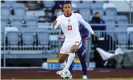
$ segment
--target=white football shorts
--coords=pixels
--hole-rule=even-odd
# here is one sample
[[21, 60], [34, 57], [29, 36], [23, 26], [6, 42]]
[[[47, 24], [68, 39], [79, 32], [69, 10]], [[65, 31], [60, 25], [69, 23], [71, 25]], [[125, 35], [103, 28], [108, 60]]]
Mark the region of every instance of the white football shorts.
[[65, 40], [62, 47], [61, 46], [60, 53], [63, 54], [68, 54], [69, 55], [71, 47], [75, 44], [79, 46], [78, 48], [79, 48], [83, 45], [82, 44], [81, 38], [74, 38], [76, 39], [72, 38], [74, 39], [65, 39]]

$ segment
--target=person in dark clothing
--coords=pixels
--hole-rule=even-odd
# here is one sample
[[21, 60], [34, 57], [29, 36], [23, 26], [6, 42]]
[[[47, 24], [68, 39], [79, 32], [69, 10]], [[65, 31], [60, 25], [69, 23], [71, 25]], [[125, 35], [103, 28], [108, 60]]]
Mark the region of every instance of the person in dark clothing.
[[[100, 14], [99, 12], [96, 12], [92, 18], [92, 20], [90, 21], [90, 24], [92, 24], [91, 26], [93, 30], [106, 30], [106, 26], [103, 25], [95, 25], [95, 24], [105, 24], [104, 20], [101, 19]], [[101, 35], [101, 33], [100, 32], [98, 32], [99, 35]], [[93, 25], [94, 24], [94, 25]]]

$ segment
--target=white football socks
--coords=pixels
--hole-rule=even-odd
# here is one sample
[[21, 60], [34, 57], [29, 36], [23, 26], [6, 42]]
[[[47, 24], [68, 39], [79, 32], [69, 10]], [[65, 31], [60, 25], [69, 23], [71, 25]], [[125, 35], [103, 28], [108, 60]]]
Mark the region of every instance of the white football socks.
[[63, 70], [69, 70], [69, 68], [73, 61], [75, 57], [75, 53], [70, 53], [65, 67]]

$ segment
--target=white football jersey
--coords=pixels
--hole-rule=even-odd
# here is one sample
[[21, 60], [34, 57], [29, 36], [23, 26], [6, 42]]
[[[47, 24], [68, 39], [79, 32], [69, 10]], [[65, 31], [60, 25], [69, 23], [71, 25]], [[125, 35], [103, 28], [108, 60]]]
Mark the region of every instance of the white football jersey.
[[63, 32], [66, 39], [71, 39], [76, 37], [80, 37], [81, 38], [79, 30], [79, 23], [83, 24], [92, 34], [94, 33], [92, 29], [88, 23], [84, 21], [81, 15], [77, 13], [71, 13], [73, 14], [69, 17], [67, 17], [63, 15], [59, 16], [56, 20], [59, 24]]

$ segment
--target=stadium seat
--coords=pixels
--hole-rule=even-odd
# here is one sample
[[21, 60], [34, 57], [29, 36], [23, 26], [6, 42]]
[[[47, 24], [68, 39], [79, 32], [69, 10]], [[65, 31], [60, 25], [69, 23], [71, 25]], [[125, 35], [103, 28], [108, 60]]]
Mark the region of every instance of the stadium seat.
[[22, 17], [18, 16], [10, 16], [9, 19], [11, 23], [11, 26], [14, 27], [20, 28], [23, 27], [24, 23], [23, 25], [23, 17], [21, 16]]
[[99, 12], [102, 17], [104, 14], [103, 7], [101, 3], [95, 3], [91, 4], [92, 15], [93, 14], [96, 12]]
[[95, 0], [95, 4], [96, 3], [104, 5], [102, 4], [107, 3], [107, 0], [103, 1], [105, 0], [99, 1]]
[[43, 1], [44, 6], [50, 8], [52, 8], [55, 4], [55, 2], [51, 0], [52, 1]]
[[26, 27], [32, 28], [37, 27], [37, 24], [38, 20], [36, 16], [25, 16], [24, 21], [25, 19], [26, 25]]
[[82, 3], [86, 3], [90, 5], [91, 4], [94, 2], [90, 0], [86, 1], [88, 0], [82, 0]]
[[128, 37], [126, 33], [118, 33], [117, 36], [118, 44], [122, 44], [123, 45], [128, 43]]
[[83, 18], [88, 22], [90, 18], [91, 13], [90, 10], [91, 9], [79, 9], [79, 11]]
[[1, 32], [4, 28], [5, 27], [6, 27], [9, 21], [8, 18], [8, 16], [1, 16]]
[[129, 37], [130, 43], [133, 44], [133, 32], [130, 32]]
[[1, 46], [5, 45], [4, 44], [4, 32], [1, 31]]
[[16, 31], [9, 31], [11, 32], [7, 32], [7, 39], [8, 45], [15, 46], [13, 45], [18, 45], [20, 38], [19, 37], [19, 33]]
[[117, 9], [113, 7], [110, 7], [105, 9], [105, 14], [109, 16], [116, 16], [117, 14]]
[[18, 1], [13, 0], [13, 1], [8, 0], [4, 0], [4, 4], [5, 3], [11, 6], [13, 4], [17, 2]]
[[50, 33], [46, 32], [42, 31], [44, 32], [38, 32], [37, 34], [38, 44], [41, 45], [48, 45], [49, 41], [49, 34]]
[[22, 34], [22, 38], [23, 46], [33, 46], [34, 40], [34, 33], [32, 32], [23, 32]]
[[[1, 3], [1, 8], [11, 8], [11, 5], [7, 3]], [[11, 2], [11, 1], [10, 0], [10, 2]]]
[[128, 20], [127, 16], [116, 16], [116, 20], [118, 27], [127, 28], [128, 27], [127, 23], [128, 25]]
[[96, 8], [103, 8], [103, 4], [99, 3], [92, 3], [90, 6], [90, 7], [92, 10]]
[[119, 28], [115, 28], [115, 32], [117, 33], [115, 33], [117, 41], [118, 41], [118, 44], [123, 45], [128, 44], [128, 36], [126, 30], [122, 30], [124, 29], [117, 27]]
[[115, 23], [115, 17], [113, 16], [103, 16], [103, 20], [105, 21], [106, 26], [106, 30], [114, 30], [116, 26]]
[[8, 16], [12, 13], [10, 13], [10, 8], [1, 8], [1, 15], [4, 16]]
[[87, 3], [78, 3], [77, 7], [80, 9], [89, 9], [90, 7], [91, 6]]
[[41, 23], [38, 23], [38, 28], [44, 28], [48, 29], [51, 28], [51, 24], [47, 22], [43, 23], [45, 22]]
[[26, 14], [26, 12], [25, 5], [22, 3], [14, 3], [12, 6], [14, 10], [15, 15], [19, 16], [23, 16], [23, 18]]
[[115, 22], [115, 17], [113, 16], [103, 16], [103, 19], [105, 22], [107, 34], [110, 35], [113, 39], [114, 41], [115, 38], [115, 34], [111, 31], [114, 31], [115, 27], [116, 27]]
[[1, 31], [2, 31], [5, 29], [3, 28], [7, 26], [7, 22], [2, 20], [1, 23]]
[[[36, 14], [37, 17], [46, 15], [45, 11], [43, 9], [41, 10], [35, 10], [27, 11], [26, 14], [28, 16], [35, 16]], [[33, 15], [33, 13], [34, 13], [34, 14]]]

